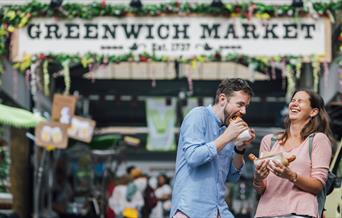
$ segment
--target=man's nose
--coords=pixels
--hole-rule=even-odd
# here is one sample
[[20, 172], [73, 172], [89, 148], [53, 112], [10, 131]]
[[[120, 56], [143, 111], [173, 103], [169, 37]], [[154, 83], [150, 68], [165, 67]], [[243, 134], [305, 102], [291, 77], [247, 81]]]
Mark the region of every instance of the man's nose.
[[245, 113], [246, 115], [246, 107], [241, 107], [239, 112], [244, 115]]

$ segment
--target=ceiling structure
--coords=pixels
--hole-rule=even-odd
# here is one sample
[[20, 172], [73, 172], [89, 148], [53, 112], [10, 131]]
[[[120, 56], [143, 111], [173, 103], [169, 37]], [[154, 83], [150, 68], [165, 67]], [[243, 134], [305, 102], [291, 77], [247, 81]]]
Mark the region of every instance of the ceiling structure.
[[[71, 89], [69, 93], [79, 95], [78, 114], [83, 114], [97, 121], [97, 127], [126, 126], [136, 127], [137, 126], [143, 127], [147, 126], [145, 106], [145, 99], [149, 97], [165, 97], [166, 101], [171, 98], [178, 98], [178, 108], [187, 104], [187, 99], [193, 97], [198, 98], [199, 105], [203, 104], [203, 98], [209, 98], [214, 99], [217, 86], [223, 78], [241, 77], [250, 80], [254, 78], [255, 80], [251, 85], [255, 93], [245, 119], [255, 126], [275, 126], [279, 124], [278, 118], [285, 105], [285, 93], [286, 83], [281, 78], [281, 73], [277, 71], [277, 78], [274, 80], [270, 80], [267, 74], [259, 72], [251, 72], [249, 68], [245, 66], [231, 63], [208, 63], [200, 69], [190, 70], [188, 65], [182, 65], [173, 62], [169, 63], [156, 63], [155, 66], [149, 66], [145, 63], [122, 63], [115, 66], [102, 66], [90, 72], [86, 69], [80, 66], [74, 66], [70, 69], [71, 75]], [[58, 73], [53, 85], [55, 92], [60, 93], [64, 92], [64, 79], [62, 73]], [[188, 72], [192, 70], [192, 90], [190, 89], [188, 75], [184, 72]], [[182, 117], [179, 113], [177, 124], [180, 124]], [[151, 74], [151, 68], [155, 70], [154, 78]]]

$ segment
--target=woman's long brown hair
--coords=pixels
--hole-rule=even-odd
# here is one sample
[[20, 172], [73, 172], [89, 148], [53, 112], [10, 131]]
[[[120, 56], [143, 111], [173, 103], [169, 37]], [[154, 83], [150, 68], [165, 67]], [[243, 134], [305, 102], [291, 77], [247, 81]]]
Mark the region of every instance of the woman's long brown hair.
[[[300, 135], [301, 135], [302, 140], [305, 140], [309, 135], [313, 133], [320, 132], [325, 133], [333, 145], [335, 142], [330, 126], [330, 120], [327, 112], [324, 105], [324, 101], [322, 97], [316, 93], [312, 91], [304, 89], [301, 89], [294, 92], [291, 98], [292, 99], [297, 92], [302, 91], [303, 91], [309, 95], [309, 99], [311, 107], [314, 108], [318, 108], [319, 111], [317, 115], [310, 119], [310, 120], [304, 127], [301, 131]], [[285, 130], [284, 132], [280, 134], [279, 141], [281, 144], [285, 144], [289, 136], [290, 127], [291, 123], [289, 116], [287, 116], [284, 123]]]

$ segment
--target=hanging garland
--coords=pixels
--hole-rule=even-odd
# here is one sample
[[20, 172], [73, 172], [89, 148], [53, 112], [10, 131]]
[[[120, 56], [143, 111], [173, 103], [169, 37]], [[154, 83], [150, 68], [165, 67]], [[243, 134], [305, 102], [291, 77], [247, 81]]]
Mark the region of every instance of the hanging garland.
[[[210, 4], [199, 4], [181, 3], [177, 2], [160, 4], [146, 4], [139, 8], [133, 8], [127, 5], [112, 5], [108, 4], [104, 1], [87, 5], [83, 4], [64, 4], [59, 10], [53, 9], [48, 5], [37, 1], [33, 1], [25, 5], [12, 5], [0, 7], [0, 56], [5, 56], [8, 52], [8, 48], [7, 44], [9, 36], [15, 29], [24, 27], [29, 23], [31, 19], [38, 17], [58, 17], [64, 19], [73, 19], [77, 18], [86, 19], [90, 19], [101, 16], [121, 17], [126, 16], [153, 16], [170, 15], [174, 14], [184, 16], [194, 14], [216, 16], [223, 16], [229, 18], [237, 17], [248, 19], [255, 17], [259, 19], [268, 19], [272, 17], [301, 17], [309, 15], [313, 17], [322, 16], [328, 16], [333, 23], [337, 13], [342, 10], [342, 0], [337, 1], [317, 2], [305, 1], [304, 7], [294, 7], [290, 5], [268, 5], [260, 3], [248, 3], [224, 4], [224, 7], [211, 7]], [[64, 68], [64, 75], [66, 92], [69, 92], [70, 86], [70, 81], [69, 66], [73, 63], [80, 63], [83, 67], [87, 67], [97, 64], [101, 64], [106, 65], [111, 63], [130, 62], [169, 62], [175, 60], [166, 56], [157, 56], [153, 54], [145, 53], [134, 55], [131, 53], [123, 55], [111, 55], [107, 56], [91, 53], [82, 56], [63, 54], [42, 54], [26, 55], [21, 62], [14, 63], [14, 67], [23, 72], [36, 62], [46, 63], [43, 68], [45, 85], [44, 89], [47, 94], [48, 78], [47, 65], [49, 61], [54, 61], [62, 64]], [[296, 72], [294, 79], [299, 77], [302, 59], [301, 57], [278, 56], [270, 58], [268, 57], [250, 57], [245, 55], [235, 54], [230, 54], [223, 56], [218, 52], [211, 55], [201, 55], [190, 58], [176, 58], [182, 63], [189, 63], [193, 64], [207, 62], [236, 62], [248, 66], [253, 62], [253, 69], [263, 71], [269, 66], [284, 62], [287, 71]], [[318, 76], [319, 64], [316, 58], [312, 58], [315, 67], [314, 76]], [[271, 78], [275, 78], [274, 71]], [[316, 78], [315, 88], [318, 80]], [[191, 86], [191, 77], [189, 83]]]
[[216, 16], [218, 15], [228, 17], [238, 17], [250, 19], [253, 16], [260, 19], [268, 19], [272, 17], [296, 16], [317, 15], [330, 17], [334, 17], [342, 8], [342, 0], [337, 1], [322, 2], [317, 2], [309, 4], [311, 6], [297, 7], [293, 7], [290, 5], [268, 5], [260, 3], [249, 3], [225, 4], [224, 7], [212, 7], [208, 4], [198, 3], [200, 4], [181, 3], [177, 2], [160, 4], [146, 4], [139, 8], [133, 8], [128, 5], [113, 5], [102, 3], [104, 2], [89, 4], [64, 4], [60, 10], [52, 9], [49, 5], [37, 1], [33, 1], [25, 5], [14, 5], [4, 6], [0, 8], [0, 55], [5, 55], [7, 52], [6, 40], [10, 33], [16, 28], [20, 28], [26, 26], [32, 18], [41, 17], [58, 17], [68, 19], [82, 18], [83, 19], [90, 19], [101, 16], [121, 17], [129, 15], [140, 16], [158, 16], [168, 14], [179, 14], [185, 16], [189, 14], [212, 15]]
[[44, 95], [49, 96], [50, 94], [49, 89], [50, 77], [48, 71], [48, 62], [46, 59], [43, 63], [43, 75], [44, 83], [43, 81], [44, 87]]

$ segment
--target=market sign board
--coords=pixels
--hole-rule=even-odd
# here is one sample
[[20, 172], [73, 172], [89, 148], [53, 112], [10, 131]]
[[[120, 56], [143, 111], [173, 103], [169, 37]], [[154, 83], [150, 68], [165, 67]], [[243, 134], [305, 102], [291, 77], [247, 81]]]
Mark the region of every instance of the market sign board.
[[57, 122], [45, 121], [41, 122], [36, 126], [35, 131], [35, 143], [40, 146], [45, 147], [60, 148], [60, 149], [68, 147], [67, 146], [68, 142], [67, 129], [67, 125], [62, 124]]
[[52, 18], [35, 18], [24, 28], [18, 30], [13, 34], [12, 45], [12, 59], [21, 60], [25, 54], [55, 53], [82, 55], [89, 52], [106, 55], [121, 55], [131, 53], [137, 55], [145, 52], [159, 56], [178, 57], [191, 57], [201, 55], [209, 55], [219, 51], [224, 55], [231, 53], [241, 54], [251, 56], [308, 56], [315, 55], [324, 56], [326, 61], [331, 61], [331, 22], [326, 18], [313, 19], [309, 17], [301, 18], [274, 18], [266, 20], [262, 20], [255, 18], [249, 19], [201, 16], [174, 16], [140, 17], [127, 16], [122, 18], [100, 17], [90, 20], [75, 19], [71, 20], [63, 20]]
[[74, 96], [55, 94], [53, 98], [52, 113], [52, 120], [64, 124], [70, 124], [71, 119], [73, 116], [75, 112], [76, 102], [76, 97]]
[[89, 143], [91, 141], [93, 134], [95, 126], [95, 124], [96, 124], [94, 120], [89, 119], [78, 116], [73, 116], [71, 120], [70, 126], [67, 131], [68, 132], [68, 136], [75, 139], [85, 142]]

